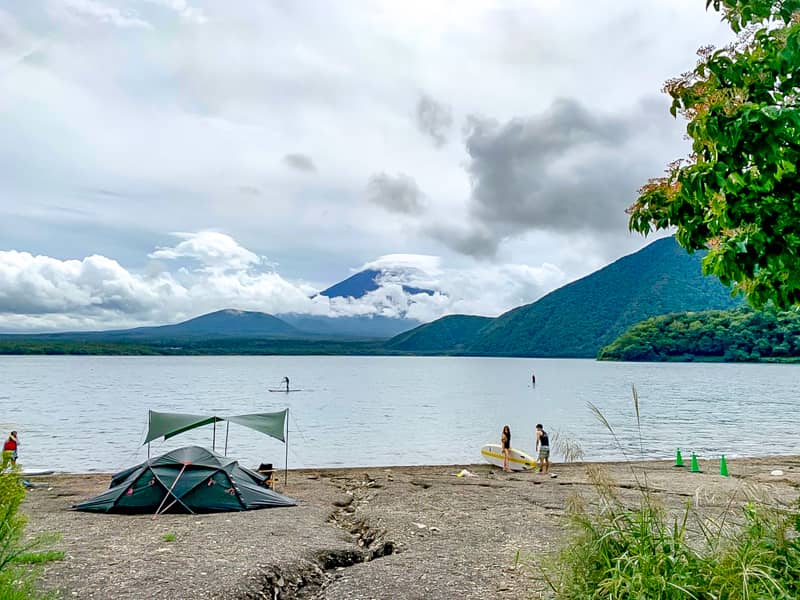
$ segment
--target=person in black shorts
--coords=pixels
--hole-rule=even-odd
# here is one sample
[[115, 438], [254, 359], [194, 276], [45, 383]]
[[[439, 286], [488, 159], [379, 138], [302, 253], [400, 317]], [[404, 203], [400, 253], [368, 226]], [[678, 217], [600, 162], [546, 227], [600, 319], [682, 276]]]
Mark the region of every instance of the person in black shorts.
[[509, 463], [511, 444], [511, 434], [509, 426], [505, 425], [502, 431], [501, 440], [501, 445], [503, 457], [503, 472], [510, 472]]
[[549, 437], [542, 424], [536, 424], [536, 437], [535, 448], [538, 452], [539, 473], [545, 472], [545, 474], [549, 472], [549, 456], [550, 452], [549, 441]]

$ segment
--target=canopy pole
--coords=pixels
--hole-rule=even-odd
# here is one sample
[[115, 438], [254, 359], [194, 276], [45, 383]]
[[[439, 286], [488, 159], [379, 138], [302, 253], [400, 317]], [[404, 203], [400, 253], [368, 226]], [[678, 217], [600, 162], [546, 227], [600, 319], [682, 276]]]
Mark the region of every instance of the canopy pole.
[[285, 446], [285, 487], [288, 483], [288, 455], [289, 433], [289, 408], [286, 408], [286, 430], [285, 439], [286, 437]]
[[215, 451], [215, 447], [216, 429], [216, 420], [214, 420], [213, 423], [212, 442], [212, 451]]
[[148, 442], [147, 445], [147, 455], [148, 461], [150, 458], [150, 442]]
[[227, 456], [228, 439], [229, 429], [229, 421], [226, 421], [225, 445], [224, 455]]

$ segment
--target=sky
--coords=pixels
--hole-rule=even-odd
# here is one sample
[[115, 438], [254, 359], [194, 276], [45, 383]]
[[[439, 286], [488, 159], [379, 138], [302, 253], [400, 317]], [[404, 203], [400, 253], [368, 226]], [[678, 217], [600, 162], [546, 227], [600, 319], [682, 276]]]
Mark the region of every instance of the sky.
[[[688, 151], [684, 122], [671, 118], [662, 82], [694, 66], [698, 46], [728, 43], [732, 34], [702, 0], [528, 0], [524, 1], [360, 0], [324, 3], [314, 0], [5, 0], [0, 6], [0, 332], [100, 329], [172, 322], [221, 308], [337, 315], [407, 316], [426, 321], [451, 313], [497, 315], [597, 269], [653, 240], [628, 232], [625, 211], [641, 185]], [[366, 267], [376, 265], [388, 271], [380, 289], [360, 300], [328, 300], [314, 293]], [[435, 294], [405, 294], [403, 283], [430, 288]]]

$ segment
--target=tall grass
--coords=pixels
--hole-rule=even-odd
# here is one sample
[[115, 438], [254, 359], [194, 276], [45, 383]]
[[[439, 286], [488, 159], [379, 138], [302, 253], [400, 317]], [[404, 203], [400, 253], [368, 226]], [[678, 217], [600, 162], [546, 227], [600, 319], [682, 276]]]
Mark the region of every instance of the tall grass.
[[[722, 514], [717, 519], [701, 514], [689, 499], [680, 511], [668, 511], [641, 475], [630, 466], [637, 483], [636, 501], [626, 501], [619, 495], [613, 481], [599, 467], [589, 467], [588, 472], [595, 494], [594, 505], [581, 496], [572, 497], [567, 508], [570, 527], [567, 542], [544, 571], [544, 578], [557, 600], [637, 599], [658, 600], [792, 600], [800, 598], [800, 517], [796, 511], [751, 500], [741, 507], [730, 498]], [[623, 454], [624, 450], [613, 428], [599, 409], [591, 405], [592, 411], [611, 434]], [[638, 395], [633, 387], [634, 409], [642, 448]]]
[[578, 441], [561, 431], [556, 430], [549, 434], [550, 447], [554, 455], [560, 455], [564, 463], [571, 463], [581, 461], [584, 457], [584, 452], [582, 447]]
[[0, 474], [0, 598], [4, 600], [32, 600], [45, 597], [36, 590], [35, 581], [38, 572], [37, 568], [29, 566], [62, 558], [64, 553], [53, 551], [36, 551], [57, 540], [57, 536], [47, 535], [26, 539], [24, 532], [27, 521], [26, 517], [18, 511], [25, 494], [25, 488], [17, 472]]

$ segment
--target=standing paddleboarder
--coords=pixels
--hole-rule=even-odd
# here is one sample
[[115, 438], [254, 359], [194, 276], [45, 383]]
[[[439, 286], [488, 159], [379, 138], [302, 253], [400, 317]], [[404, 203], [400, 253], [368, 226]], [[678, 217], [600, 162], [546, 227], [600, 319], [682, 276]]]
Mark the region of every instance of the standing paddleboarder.
[[290, 381], [288, 377], [286, 376], [285, 376], [282, 381], [282, 383], [285, 383], [286, 390], [284, 391], [289, 392], [290, 390]]

